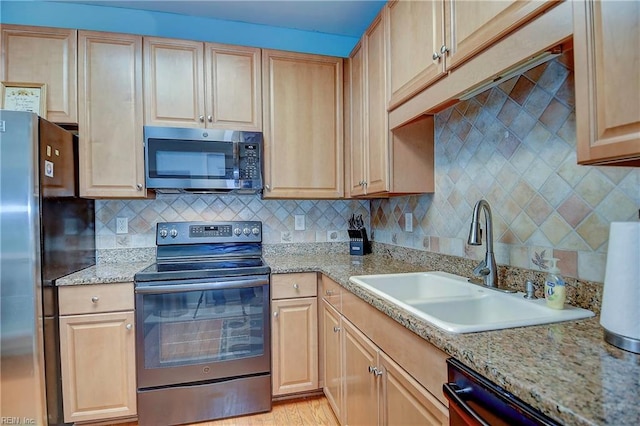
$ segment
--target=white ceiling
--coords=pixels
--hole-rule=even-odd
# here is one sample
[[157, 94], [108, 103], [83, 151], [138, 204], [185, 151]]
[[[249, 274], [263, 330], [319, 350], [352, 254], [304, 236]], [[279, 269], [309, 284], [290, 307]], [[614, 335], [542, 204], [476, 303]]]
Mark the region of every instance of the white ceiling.
[[94, 5], [145, 10], [258, 24], [353, 37], [360, 37], [386, 1], [376, 0], [197, 0], [155, 0], [53, 0]]

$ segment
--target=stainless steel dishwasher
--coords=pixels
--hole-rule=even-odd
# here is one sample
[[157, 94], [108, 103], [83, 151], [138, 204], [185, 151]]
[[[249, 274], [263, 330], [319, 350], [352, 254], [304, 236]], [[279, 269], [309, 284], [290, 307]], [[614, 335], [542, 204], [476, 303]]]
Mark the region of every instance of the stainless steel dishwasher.
[[443, 391], [449, 403], [450, 426], [507, 426], [520, 425], [524, 426], [535, 425], [561, 425], [533, 408], [500, 387], [474, 371], [455, 359], [451, 358], [447, 360], [448, 376], [448, 383], [443, 385]]

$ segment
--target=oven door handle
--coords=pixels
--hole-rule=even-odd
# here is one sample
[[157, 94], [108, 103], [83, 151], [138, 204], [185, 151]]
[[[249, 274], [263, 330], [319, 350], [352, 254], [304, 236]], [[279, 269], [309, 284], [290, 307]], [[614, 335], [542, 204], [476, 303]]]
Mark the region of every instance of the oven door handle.
[[243, 288], [260, 286], [269, 284], [269, 279], [258, 279], [236, 280], [213, 281], [207, 282], [186, 284], [158, 285], [139, 286], [135, 288], [135, 293], [140, 294], [159, 294], [176, 293], [192, 291], [198, 291], [219, 290], [237, 288]]
[[471, 388], [461, 388], [455, 383], [444, 383], [443, 388], [445, 396], [450, 401], [450, 409], [454, 409], [459, 414], [463, 420], [465, 425], [476, 426], [490, 426], [484, 419], [469, 406], [463, 398], [463, 396], [471, 393]]

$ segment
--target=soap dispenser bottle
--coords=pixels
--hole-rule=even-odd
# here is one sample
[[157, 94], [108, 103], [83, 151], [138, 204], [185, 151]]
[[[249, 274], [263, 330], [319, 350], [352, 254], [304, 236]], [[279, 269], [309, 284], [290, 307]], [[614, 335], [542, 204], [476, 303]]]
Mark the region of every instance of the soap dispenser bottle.
[[566, 289], [565, 282], [561, 276], [559, 268], [556, 266], [559, 259], [555, 258], [546, 259], [551, 262], [550, 268], [545, 280], [545, 288], [544, 292], [547, 306], [554, 309], [563, 309], [566, 298]]

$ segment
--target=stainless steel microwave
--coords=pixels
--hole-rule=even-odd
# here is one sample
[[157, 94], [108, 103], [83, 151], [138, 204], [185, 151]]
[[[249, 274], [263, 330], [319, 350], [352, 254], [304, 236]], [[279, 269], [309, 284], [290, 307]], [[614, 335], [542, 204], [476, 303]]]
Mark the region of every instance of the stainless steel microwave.
[[248, 194], [256, 193], [262, 190], [262, 132], [254, 132], [212, 129], [180, 128], [144, 126], [146, 188], [166, 193], [188, 192], [201, 193], [225, 193]]

